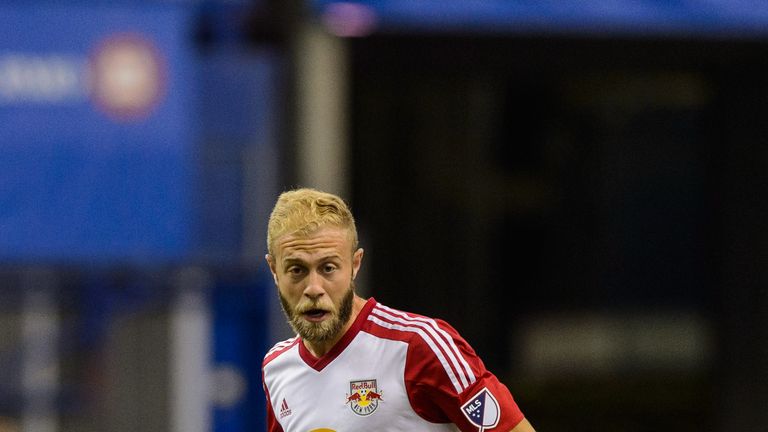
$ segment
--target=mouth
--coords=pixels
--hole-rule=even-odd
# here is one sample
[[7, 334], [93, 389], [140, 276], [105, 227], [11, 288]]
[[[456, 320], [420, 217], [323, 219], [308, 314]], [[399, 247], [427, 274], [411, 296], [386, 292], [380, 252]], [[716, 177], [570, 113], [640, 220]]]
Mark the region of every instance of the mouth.
[[324, 320], [329, 313], [330, 312], [320, 309], [309, 309], [301, 314], [307, 321], [314, 322], [319, 322]]

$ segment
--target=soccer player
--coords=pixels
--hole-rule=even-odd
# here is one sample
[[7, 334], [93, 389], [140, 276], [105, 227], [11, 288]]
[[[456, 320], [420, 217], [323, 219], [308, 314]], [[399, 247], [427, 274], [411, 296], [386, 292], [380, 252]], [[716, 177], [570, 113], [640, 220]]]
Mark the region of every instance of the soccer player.
[[466, 341], [449, 325], [443, 321], [389, 308], [372, 298], [364, 299], [355, 294], [354, 280], [360, 269], [364, 252], [359, 246], [353, 216], [344, 201], [337, 196], [311, 189], [298, 189], [281, 194], [269, 218], [266, 259], [272, 273], [283, 309], [297, 336], [277, 344], [266, 354], [263, 364], [264, 389], [267, 397], [268, 430], [290, 432], [409, 431], [470, 431], [533, 432], [533, 428], [520, 411], [508, 389], [490, 372]]

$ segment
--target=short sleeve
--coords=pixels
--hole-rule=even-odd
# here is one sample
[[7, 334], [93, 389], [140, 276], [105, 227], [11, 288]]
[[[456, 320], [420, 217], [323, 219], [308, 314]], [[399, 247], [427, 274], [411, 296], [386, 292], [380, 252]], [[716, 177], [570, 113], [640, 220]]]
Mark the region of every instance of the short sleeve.
[[411, 406], [425, 420], [435, 423], [454, 423], [462, 431], [497, 430], [506, 432], [514, 428], [524, 417], [507, 387], [494, 375], [486, 369], [483, 363], [471, 347], [450, 325], [440, 320], [430, 320], [431, 329], [412, 341], [409, 347], [406, 363], [405, 380]]

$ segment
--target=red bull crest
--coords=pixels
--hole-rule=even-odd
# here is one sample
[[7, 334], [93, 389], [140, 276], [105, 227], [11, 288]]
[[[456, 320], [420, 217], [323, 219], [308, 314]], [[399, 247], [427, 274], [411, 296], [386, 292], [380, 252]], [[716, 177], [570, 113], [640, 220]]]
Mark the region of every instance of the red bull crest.
[[346, 402], [350, 407], [354, 413], [360, 416], [367, 416], [373, 413], [378, 407], [380, 401], [383, 401], [382, 396], [383, 392], [377, 388], [377, 380], [374, 379], [370, 380], [366, 380], [350, 381], [350, 392], [346, 397]]

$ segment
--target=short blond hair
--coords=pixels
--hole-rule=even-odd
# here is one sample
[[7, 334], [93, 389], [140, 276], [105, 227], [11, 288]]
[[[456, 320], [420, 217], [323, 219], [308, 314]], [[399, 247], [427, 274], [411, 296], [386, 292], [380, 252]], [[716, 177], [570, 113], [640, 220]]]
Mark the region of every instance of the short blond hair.
[[319, 229], [326, 226], [333, 226], [348, 229], [352, 240], [353, 251], [357, 249], [358, 239], [354, 218], [348, 206], [343, 199], [333, 194], [310, 188], [302, 188], [283, 192], [278, 198], [269, 218], [267, 236], [267, 246], [269, 254], [274, 255], [274, 243], [276, 239], [288, 234], [306, 236]]

